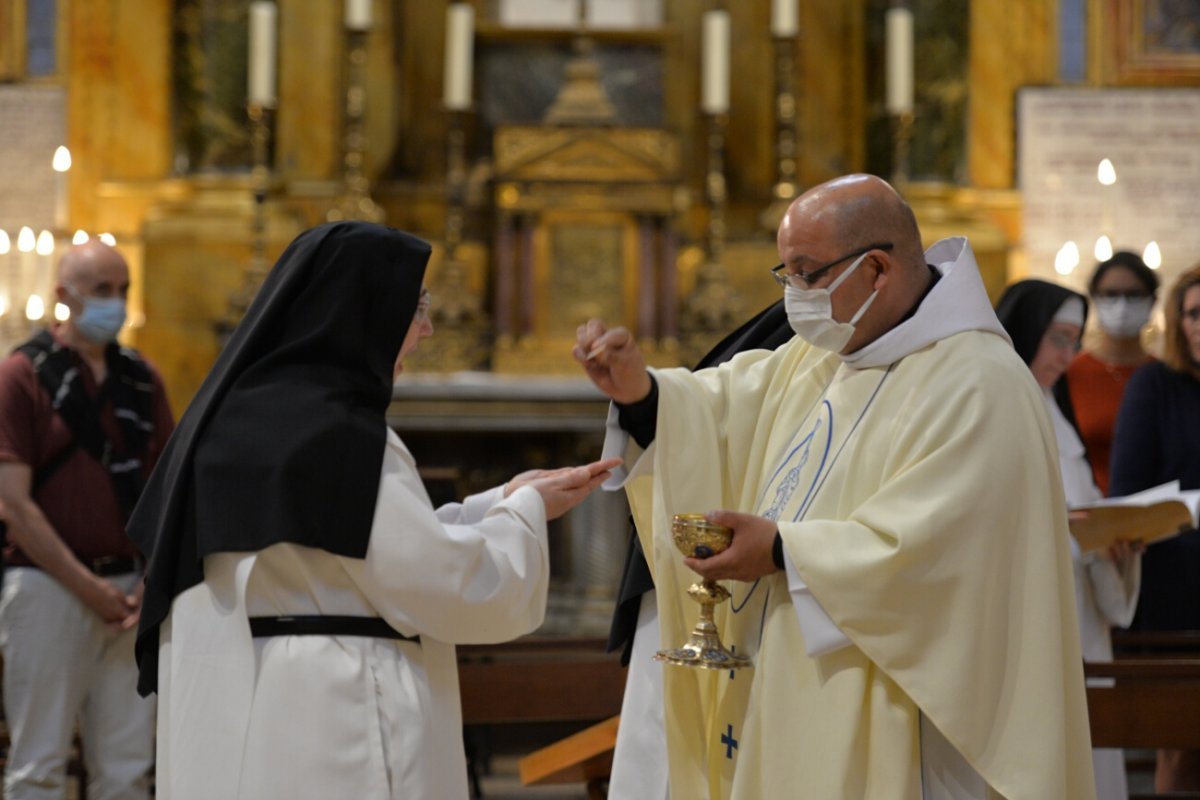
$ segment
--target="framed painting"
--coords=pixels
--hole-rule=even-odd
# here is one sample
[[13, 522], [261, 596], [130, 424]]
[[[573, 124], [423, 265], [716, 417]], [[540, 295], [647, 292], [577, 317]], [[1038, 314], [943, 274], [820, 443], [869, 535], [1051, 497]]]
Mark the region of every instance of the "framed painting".
[[1104, 37], [1107, 51], [1105, 60], [1112, 66], [1104, 71], [1114, 82], [1122, 84], [1200, 84], [1200, 4], [1192, 0], [1104, 0], [1104, 26], [1111, 35]]

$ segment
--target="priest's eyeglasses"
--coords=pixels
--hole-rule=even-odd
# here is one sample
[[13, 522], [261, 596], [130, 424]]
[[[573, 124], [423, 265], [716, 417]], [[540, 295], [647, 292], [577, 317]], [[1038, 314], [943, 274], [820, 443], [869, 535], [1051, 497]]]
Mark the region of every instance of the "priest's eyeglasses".
[[420, 295], [415, 313], [414, 312], [413, 322], [418, 324], [426, 322], [430, 319], [430, 312], [432, 304], [432, 296], [429, 291], [423, 289]]
[[772, 276], [779, 285], [785, 288], [789, 286], [799, 289], [807, 289], [835, 266], [847, 260], [864, 254], [876, 249], [887, 251], [893, 250], [894, 244], [890, 242], [872, 244], [850, 252], [809, 272], [796, 271], [791, 273], [786, 271], [786, 264], [780, 264], [770, 269]]

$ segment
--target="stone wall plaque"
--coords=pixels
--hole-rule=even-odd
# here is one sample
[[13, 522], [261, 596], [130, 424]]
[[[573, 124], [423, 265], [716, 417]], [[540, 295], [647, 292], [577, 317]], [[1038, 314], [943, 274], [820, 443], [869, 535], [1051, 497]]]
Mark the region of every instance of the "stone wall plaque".
[[[1098, 237], [1107, 234], [1114, 248], [1142, 252], [1150, 241], [1157, 242], [1163, 258], [1160, 274], [1166, 286], [1179, 273], [1200, 261], [1200, 226], [1196, 222], [1196, 210], [1200, 203], [1200, 89], [1081, 89], [1033, 88], [1021, 90], [1018, 99], [1018, 178], [1023, 204], [1023, 243], [1031, 275], [1084, 288], [1096, 261], [1093, 250]], [[1055, 255], [1068, 240], [1076, 243], [1080, 254], [1080, 265], [1067, 276], [1055, 272]], [[1116, 183], [1104, 186], [1098, 179], [1098, 164], [1107, 157], [1116, 172]]]

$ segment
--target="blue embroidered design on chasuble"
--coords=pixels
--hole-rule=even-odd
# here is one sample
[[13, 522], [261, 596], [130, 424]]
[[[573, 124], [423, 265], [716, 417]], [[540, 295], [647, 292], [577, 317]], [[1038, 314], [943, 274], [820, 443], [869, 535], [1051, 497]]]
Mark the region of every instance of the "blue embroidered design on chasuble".
[[[807, 483], [806, 491], [794, 516], [794, 521], [800, 519], [813, 499], [818, 485], [824, 478], [833, 438], [834, 423], [832, 407], [828, 400], [823, 400], [818, 407], [817, 417], [808, 431], [798, 443], [789, 448], [764, 489], [758, 505], [760, 509], [774, 486], [774, 497], [771, 506], [761, 515], [775, 522], [789, 505], [801, 483], [801, 476], [809, 464], [811, 456], [816, 453], [820, 459]], [[738, 614], [744, 609], [755, 594], [761, 580], [756, 578], [740, 602], [735, 595], [730, 598], [730, 609], [733, 614]], [[762, 599], [758, 638], [760, 643], [768, 605], [769, 595], [768, 591]], [[797, 435], [805, 429], [802, 425]], [[755, 648], [749, 648], [747, 652], [753, 652]], [[735, 676], [731, 670], [731, 680]]]

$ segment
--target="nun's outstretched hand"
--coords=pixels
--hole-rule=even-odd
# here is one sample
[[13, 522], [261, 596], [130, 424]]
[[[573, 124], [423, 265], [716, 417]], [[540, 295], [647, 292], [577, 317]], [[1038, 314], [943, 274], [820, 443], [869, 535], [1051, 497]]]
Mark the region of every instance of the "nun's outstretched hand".
[[532, 470], [521, 473], [508, 482], [505, 487], [505, 497], [520, 487], [528, 484], [542, 495], [547, 519], [551, 520], [561, 516], [584, 500], [594, 489], [610, 477], [611, 470], [623, 462], [619, 457], [592, 462], [586, 465], [549, 470]]

